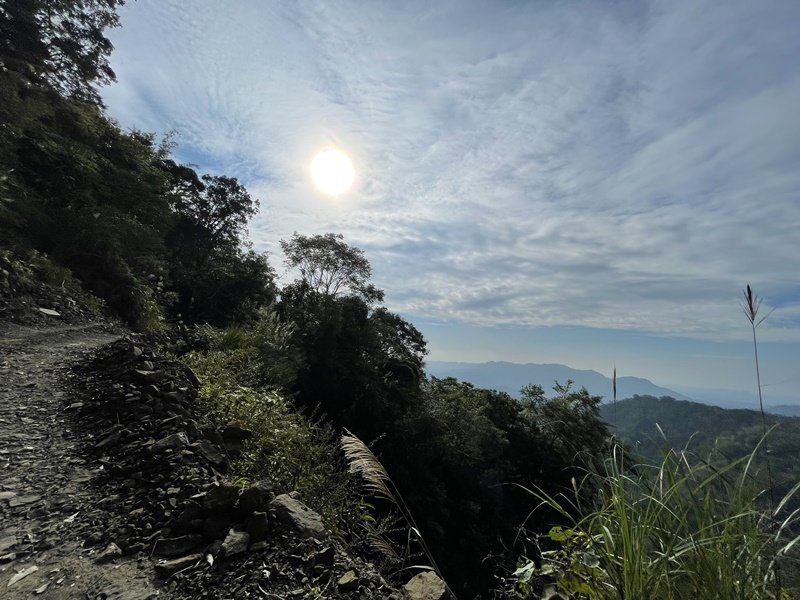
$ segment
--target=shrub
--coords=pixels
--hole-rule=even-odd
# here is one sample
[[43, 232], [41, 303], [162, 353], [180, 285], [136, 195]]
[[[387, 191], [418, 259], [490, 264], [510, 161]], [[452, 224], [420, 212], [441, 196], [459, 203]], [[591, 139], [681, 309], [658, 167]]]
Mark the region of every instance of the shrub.
[[198, 397], [201, 415], [206, 422], [219, 426], [236, 421], [255, 433], [246, 444], [241, 455], [232, 466], [232, 478], [253, 481], [267, 477], [284, 488], [299, 491], [307, 504], [321, 514], [330, 530], [344, 537], [366, 513], [354, 492], [343, 456], [338, 448], [338, 440], [330, 425], [312, 422], [295, 410], [279, 391], [257, 385], [260, 356], [258, 347], [252, 343], [254, 332], [234, 328], [222, 331], [210, 328], [202, 328], [210, 349], [206, 353], [192, 352], [184, 358], [204, 382]]

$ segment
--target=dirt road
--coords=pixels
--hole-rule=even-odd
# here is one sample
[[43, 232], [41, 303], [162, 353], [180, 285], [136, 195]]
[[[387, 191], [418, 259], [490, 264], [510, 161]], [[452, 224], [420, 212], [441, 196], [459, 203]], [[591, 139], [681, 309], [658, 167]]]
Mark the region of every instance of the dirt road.
[[102, 524], [99, 491], [90, 484], [93, 474], [80, 451], [81, 439], [72, 432], [68, 409], [70, 367], [84, 352], [119, 338], [121, 334], [101, 325], [78, 325], [37, 328], [0, 324], [0, 598], [11, 600], [26, 598], [61, 599], [72, 598], [142, 600], [156, 597], [158, 593], [152, 583], [152, 570], [148, 562], [110, 556], [103, 562], [100, 549], [86, 543]]

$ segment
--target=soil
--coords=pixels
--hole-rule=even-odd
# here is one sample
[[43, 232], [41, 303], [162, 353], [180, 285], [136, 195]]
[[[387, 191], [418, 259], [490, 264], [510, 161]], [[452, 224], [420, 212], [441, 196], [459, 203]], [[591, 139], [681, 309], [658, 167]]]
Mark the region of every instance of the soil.
[[101, 489], [90, 484], [98, 470], [80, 450], [83, 440], [73, 427], [67, 411], [71, 367], [80, 360], [84, 353], [121, 337], [121, 332], [106, 324], [59, 325], [42, 328], [0, 323], [0, 596], [9, 600], [36, 597], [46, 599], [86, 598], [93, 599], [144, 600], [158, 596], [151, 562], [122, 556], [107, 563], [102, 562], [102, 549], [85, 545], [93, 523], [103, 522], [98, 507], [104, 500]]

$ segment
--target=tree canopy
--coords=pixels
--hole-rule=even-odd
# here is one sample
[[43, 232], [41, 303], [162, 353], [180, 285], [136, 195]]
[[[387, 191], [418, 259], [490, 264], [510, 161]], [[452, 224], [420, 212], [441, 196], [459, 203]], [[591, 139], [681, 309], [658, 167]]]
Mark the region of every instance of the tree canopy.
[[290, 240], [281, 240], [280, 244], [285, 256], [285, 262], [288, 267], [298, 269], [304, 282], [314, 293], [336, 296], [345, 293], [355, 294], [370, 302], [380, 302], [383, 298], [383, 292], [368, 282], [371, 276], [371, 267], [362, 250], [344, 243], [342, 234], [327, 233], [323, 235], [305, 236], [295, 232]]
[[94, 102], [100, 102], [95, 86], [116, 80], [108, 61], [113, 46], [104, 33], [106, 29], [119, 25], [117, 10], [125, 0], [4, 0], [0, 5], [0, 52], [4, 68], [19, 74], [32, 84], [49, 85], [65, 95]]

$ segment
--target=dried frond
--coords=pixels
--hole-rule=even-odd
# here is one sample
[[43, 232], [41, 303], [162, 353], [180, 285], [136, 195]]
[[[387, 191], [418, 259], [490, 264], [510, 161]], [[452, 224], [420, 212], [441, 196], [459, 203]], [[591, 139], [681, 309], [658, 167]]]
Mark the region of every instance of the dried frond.
[[383, 466], [367, 446], [358, 438], [346, 429], [346, 433], [341, 437], [341, 446], [347, 460], [349, 473], [358, 475], [365, 481], [365, 488], [377, 496], [385, 499], [397, 505], [397, 501], [389, 488], [391, 479]]

